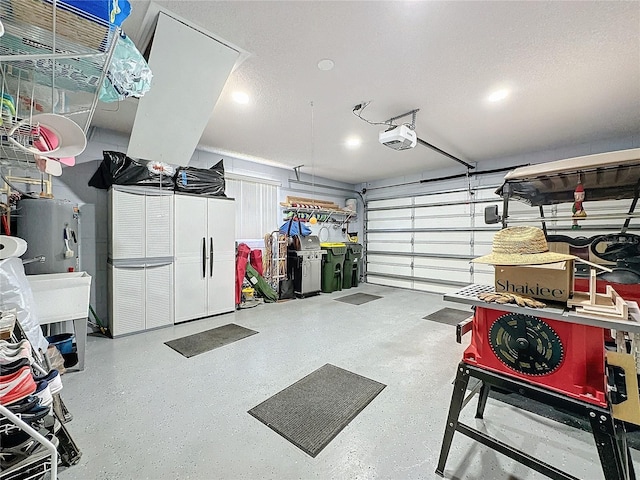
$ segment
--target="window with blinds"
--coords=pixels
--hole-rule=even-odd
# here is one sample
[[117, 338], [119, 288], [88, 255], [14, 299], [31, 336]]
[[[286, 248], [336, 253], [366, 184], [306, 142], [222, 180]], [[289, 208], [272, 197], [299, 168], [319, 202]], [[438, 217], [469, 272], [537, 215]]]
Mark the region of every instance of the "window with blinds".
[[236, 200], [236, 230], [235, 239], [240, 240], [262, 240], [266, 234], [278, 229], [278, 185], [271, 183], [263, 183], [258, 179], [232, 178], [226, 177], [226, 196]]

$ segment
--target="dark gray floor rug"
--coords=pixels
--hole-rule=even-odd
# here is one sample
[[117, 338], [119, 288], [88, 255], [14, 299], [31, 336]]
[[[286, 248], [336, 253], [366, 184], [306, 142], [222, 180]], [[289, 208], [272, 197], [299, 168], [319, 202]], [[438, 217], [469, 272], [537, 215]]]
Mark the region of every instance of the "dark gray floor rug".
[[362, 293], [357, 293], [337, 298], [335, 300], [346, 303], [354, 305], [360, 305], [383, 297], [374, 295]]
[[454, 326], [473, 315], [473, 312], [470, 310], [461, 310], [450, 308], [444, 308], [422, 318], [424, 319]]
[[223, 346], [244, 338], [258, 333], [259, 332], [234, 324], [230, 324], [173, 340], [164, 343], [184, 356], [188, 358]]
[[387, 386], [385, 385], [332, 365], [327, 364], [320, 368], [251, 409], [248, 413], [291, 442], [312, 457], [316, 457], [321, 450]]

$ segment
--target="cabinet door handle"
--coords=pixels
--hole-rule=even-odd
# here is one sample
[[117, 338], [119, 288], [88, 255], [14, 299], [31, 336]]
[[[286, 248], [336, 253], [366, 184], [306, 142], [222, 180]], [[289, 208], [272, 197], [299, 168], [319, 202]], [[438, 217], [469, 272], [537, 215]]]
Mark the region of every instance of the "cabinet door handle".
[[214, 238], [210, 237], [210, 257], [209, 261], [210, 265], [210, 277], [214, 276], [213, 275], [213, 239]]
[[203, 237], [202, 246], [202, 272], [203, 278], [206, 278], [206, 239], [207, 238]]

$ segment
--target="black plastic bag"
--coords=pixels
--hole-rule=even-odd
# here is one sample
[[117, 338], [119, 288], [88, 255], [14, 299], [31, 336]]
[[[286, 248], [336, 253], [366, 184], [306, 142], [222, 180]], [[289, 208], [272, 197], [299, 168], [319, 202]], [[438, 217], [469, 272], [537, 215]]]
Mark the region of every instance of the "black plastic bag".
[[174, 190], [174, 182], [173, 177], [175, 170], [173, 166], [156, 162], [152, 162], [141, 160], [135, 160], [120, 152], [107, 151], [103, 151], [103, 160], [98, 169], [89, 181], [89, 186], [102, 189], [107, 189], [114, 185], [133, 185], [151, 187], [167, 190]]
[[182, 192], [225, 197], [225, 181], [223, 160], [220, 160], [217, 164], [208, 169], [203, 169], [191, 167], [179, 167], [175, 176], [175, 191]]

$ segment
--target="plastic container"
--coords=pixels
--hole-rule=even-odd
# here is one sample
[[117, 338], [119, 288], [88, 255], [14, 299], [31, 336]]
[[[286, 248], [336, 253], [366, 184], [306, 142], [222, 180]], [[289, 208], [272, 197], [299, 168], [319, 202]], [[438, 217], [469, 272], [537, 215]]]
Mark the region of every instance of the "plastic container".
[[74, 353], [73, 346], [74, 333], [63, 333], [47, 337], [48, 344], [55, 346], [59, 350], [62, 355]]
[[357, 200], [352, 198], [350, 199], [346, 199], [345, 206], [345, 210], [352, 211], [350, 212], [355, 212], [357, 208]]
[[322, 261], [321, 284], [321, 291], [325, 293], [333, 293], [331, 292], [342, 290], [343, 278], [343, 266], [347, 248], [344, 243], [320, 243], [321, 248], [326, 251], [326, 255], [324, 255]]
[[346, 251], [343, 269], [343, 288], [357, 287], [359, 282], [360, 267], [361, 263], [363, 247], [362, 245], [355, 243], [346, 243]]

